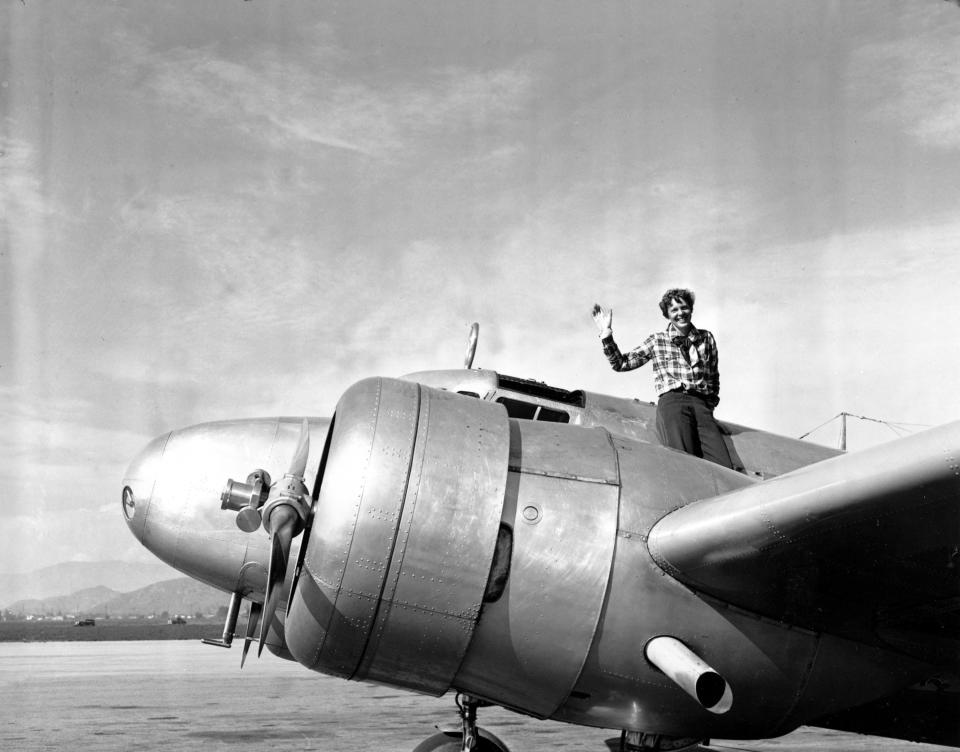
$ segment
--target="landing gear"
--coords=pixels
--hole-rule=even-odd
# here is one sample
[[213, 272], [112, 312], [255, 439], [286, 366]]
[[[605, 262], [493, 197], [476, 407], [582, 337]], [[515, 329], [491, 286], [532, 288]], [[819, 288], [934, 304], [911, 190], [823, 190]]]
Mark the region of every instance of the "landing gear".
[[412, 752], [510, 752], [505, 744], [494, 735], [476, 725], [477, 709], [483, 702], [468, 695], [458, 694], [456, 700], [461, 721], [459, 729], [440, 729], [438, 733], [425, 740], [415, 748]]

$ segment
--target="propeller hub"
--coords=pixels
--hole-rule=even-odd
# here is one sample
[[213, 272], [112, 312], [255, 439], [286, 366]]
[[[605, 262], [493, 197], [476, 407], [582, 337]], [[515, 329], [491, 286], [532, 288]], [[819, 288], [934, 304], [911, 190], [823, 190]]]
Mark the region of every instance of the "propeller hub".
[[265, 506], [262, 513], [264, 528], [271, 534], [281, 527], [282, 523], [277, 520], [281, 515], [274, 515], [281, 507], [292, 510], [296, 516], [290, 515], [282, 515], [285, 521], [289, 518], [293, 520], [294, 526], [292, 537], [296, 536], [304, 529], [311, 504], [311, 500], [304, 482], [302, 478], [287, 474], [270, 489], [270, 497]]

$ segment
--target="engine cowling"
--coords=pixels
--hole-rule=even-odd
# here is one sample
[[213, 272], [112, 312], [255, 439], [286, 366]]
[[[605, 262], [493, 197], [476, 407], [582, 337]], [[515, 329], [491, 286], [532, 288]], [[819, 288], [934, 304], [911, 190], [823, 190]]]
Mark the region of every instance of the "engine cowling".
[[351, 386], [338, 403], [312, 524], [285, 624], [285, 639], [290, 652], [305, 667], [346, 678], [384, 682], [436, 695], [446, 692], [465, 656], [477, 622], [496, 551], [508, 475], [509, 419], [501, 406], [397, 380], [368, 379]]

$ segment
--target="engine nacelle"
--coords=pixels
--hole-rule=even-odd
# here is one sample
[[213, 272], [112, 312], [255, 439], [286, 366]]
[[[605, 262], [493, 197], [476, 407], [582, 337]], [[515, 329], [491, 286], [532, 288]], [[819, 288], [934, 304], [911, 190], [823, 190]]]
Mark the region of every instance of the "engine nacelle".
[[472, 638], [493, 564], [507, 483], [509, 448], [509, 420], [502, 406], [396, 380], [368, 379], [355, 384], [341, 398], [335, 415], [313, 519], [285, 625], [285, 640], [290, 651], [305, 667], [346, 678], [384, 682], [440, 696], [449, 688]]

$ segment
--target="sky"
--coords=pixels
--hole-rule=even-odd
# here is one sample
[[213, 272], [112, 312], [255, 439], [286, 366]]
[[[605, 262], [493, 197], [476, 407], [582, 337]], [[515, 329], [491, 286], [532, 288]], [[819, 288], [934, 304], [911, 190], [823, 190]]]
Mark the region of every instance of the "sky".
[[150, 560], [122, 523], [119, 485], [128, 463], [153, 436], [198, 422], [266, 415], [330, 415], [342, 391], [363, 377], [462, 366], [470, 324], [481, 324], [475, 365], [560, 386], [654, 400], [651, 372], [613, 373], [603, 357], [589, 309], [595, 301], [614, 309], [614, 335], [625, 350], [664, 325], [656, 302], [668, 287], [690, 287], [697, 295], [694, 323], [715, 333], [721, 351], [721, 419], [793, 436], [836, 446], [840, 412], [872, 418], [848, 423], [848, 448], [854, 451], [960, 417], [957, 286], [960, 281], [960, 7], [942, 0], [583, 2], [330, 2], [243, 0], [92, 2], [9, 0], [0, 6], [0, 530], [0, 572], [28, 571], [67, 560]]

